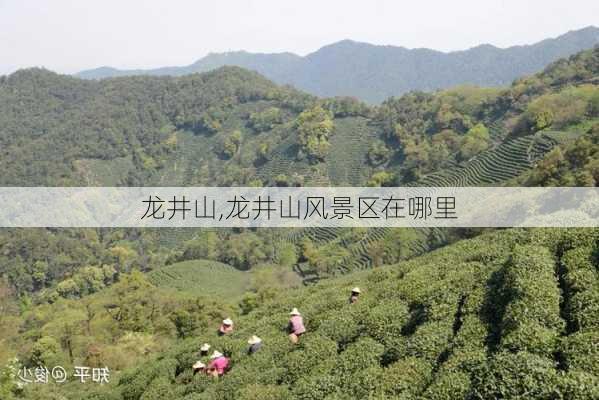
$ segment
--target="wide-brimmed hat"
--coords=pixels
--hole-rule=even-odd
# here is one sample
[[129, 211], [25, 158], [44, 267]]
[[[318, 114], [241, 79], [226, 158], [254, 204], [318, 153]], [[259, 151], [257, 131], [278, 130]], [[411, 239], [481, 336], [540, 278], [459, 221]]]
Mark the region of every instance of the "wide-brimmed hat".
[[193, 369], [198, 369], [205, 368], [206, 366], [205, 364], [200, 361], [198, 361], [194, 364], [193, 365]]
[[206, 343], [204, 343], [200, 348], [201, 351], [207, 351], [211, 348], [210, 344]]
[[229, 318], [224, 319], [222, 322], [224, 325], [232, 325], [233, 323], [233, 321]]
[[254, 335], [248, 339], [248, 344], [252, 345], [255, 344], [262, 342], [261, 338], [260, 338], [255, 335]]
[[297, 308], [293, 308], [291, 312], [290, 311], [290, 315], [301, 315]]
[[359, 293], [357, 294], [361, 293], [361, 291], [359, 287], [355, 287], [351, 290], [353, 294], [354, 293]]
[[224, 356], [223, 355], [223, 354], [218, 351], [214, 351], [210, 358], [213, 359], [219, 358]]

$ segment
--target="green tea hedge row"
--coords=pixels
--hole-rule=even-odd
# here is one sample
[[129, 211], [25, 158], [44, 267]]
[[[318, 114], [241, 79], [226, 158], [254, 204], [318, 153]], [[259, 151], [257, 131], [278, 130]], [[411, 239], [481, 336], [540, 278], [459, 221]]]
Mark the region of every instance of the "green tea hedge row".
[[513, 351], [526, 351], [540, 355], [551, 356], [556, 349], [559, 335], [566, 325], [560, 316], [560, 291], [555, 269], [555, 261], [553, 256], [546, 247], [527, 245], [515, 247], [512, 256], [505, 273], [505, 295], [508, 302], [502, 324], [502, 330], [501, 347]]

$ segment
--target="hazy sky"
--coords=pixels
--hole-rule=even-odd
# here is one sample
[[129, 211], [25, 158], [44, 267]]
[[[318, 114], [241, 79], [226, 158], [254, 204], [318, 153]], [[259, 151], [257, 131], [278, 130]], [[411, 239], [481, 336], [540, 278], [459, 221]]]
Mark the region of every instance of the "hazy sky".
[[171, 65], [187, 65], [208, 53], [243, 49], [255, 52], [273, 52], [290, 51], [303, 55], [316, 50], [323, 45], [344, 39], [409, 47], [426, 47], [445, 51], [465, 49], [481, 43], [490, 43], [500, 47], [531, 43], [590, 25], [599, 25], [599, 1], [585, 0], [383, 0], [236, 0], [186, 0], [0, 0], [0, 73], [6, 73], [22, 67], [43, 66], [52, 70], [68, 73], [104, 65], [126, 68], [144, 68]]

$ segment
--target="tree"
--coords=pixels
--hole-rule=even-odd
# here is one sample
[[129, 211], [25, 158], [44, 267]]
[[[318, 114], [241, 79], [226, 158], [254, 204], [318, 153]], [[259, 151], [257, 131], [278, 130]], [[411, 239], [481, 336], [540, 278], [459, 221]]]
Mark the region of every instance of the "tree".
[[10, 400], [17, 399], [16, 393], [19, 389], [18, 375], [18, 371], [21, 370], [21, 366], [17, 358], [13, 358], [7, 362], [5, 366], [0, 366], [0, 398], [6, 400]]
[[31, 363], [36, 366], [60, 365], [61, 364], [56, 362], [59, 361], [59, 354], [60, 347], [58, 342], [52, 337], [48, 336], [44, 336], [37, 340], [34, 344], [31, 351]]
[[295, 124], [298, 134], [298, 138], [303, 151], [309, 156], [312, 161], [319, 161], [323, 160], [327, 153], [330, 145], [328, 139], [334, 128], [331, 112], [324, 110], [320, 105], [313, 108], [302, 112], [298, 117]]
[[250, 116], [250, 124], [256, 131], [261, 132], [267, 131], [272, 129], [278, 124], [282, 123], [282, 114], [280, 109], [276, 107], [270, 107], [265, 110], [261, 112], [252, 113]]
[[279, 247], [278, 252], [278, 258], [279, 264], [284, 267], [290, 267], [296, 264], [298, 259], [298, 254], [297, 256], [296, 248], [293, 244], [289, 243], [285, 243]]
[[78, 283], [73, 279], [66, 279], [58, 284], [56, 287], [56, 290], [61, 297], [66, 298], [75, 298], [80, 296], [80, 289]]
[[33, 266], [33, 271], [32, 275], [35, 287], [34, 286], [34, 290], [38, 290], [45, 287], [47, 279], [48, 263], [45, 261], [36, 261]]
[[389, 159], [391, 152], [384, 142], [379, 140], [371, 144], [368, 154], [368, 160], [372, 166], [378, 166], [387, 162]]
[[374, 187], [381, 187], [388, 186], [392, 185], [395, 180], [395, 176], [391, 173], [385, 171], [381, 171], [372, 175], [372, 176], [367, 183], [367, 186]]
[[464, 137], [462, 143], [460, 150], [460, 160], [467, 160], [487, 149], [489, 147], [490, 137], [488, 129], [481, 122], [470, 129]]
[[170, 317], [175, 327], [179, 338], [184, 338], [189, 336], [193, 334], [198, 327], [198, 322], [196, 317], [186, 310], [176, 310]]
[[185, 242], [182, 260], [191, 260], [204, 259], [217, 260], [219, 257], [219, 249], [221, 242], [216, 232], [212, 231], [204, 231], [203, 229], [195, 239]]
[[232, 158], [238, 151], [240, 147], [242, 139], [242, 133], [238, 130], [234, 130], [232, 134], [226, 137], [223, 142], [223, 154], [228, 158]]
[[225, 241], [222, 247], [221, 254], [221, 261], [228, 263], [240, 269], [245, 270], [249, 269], [256, 265], [265, 261], [272, 255], [273, 247], [265, 243], [255, 234], [251, 232], [244, 232], [234, 236], [234, 239]]
[[128, 272], [130, 269], [132, 263], [137, 259], [138, 255], [136, 251], [131, 248], [124, 246], [118, 245], [110, 248], [110, 253], [116, 258], [117, 262], [117, 269], [122, 272]]
[[0, 277], [0, 319], [5, 316], [7, 316], [16, 312], [16, 305], [14, 299], [14, 291], [9, 285], [5, 277]]

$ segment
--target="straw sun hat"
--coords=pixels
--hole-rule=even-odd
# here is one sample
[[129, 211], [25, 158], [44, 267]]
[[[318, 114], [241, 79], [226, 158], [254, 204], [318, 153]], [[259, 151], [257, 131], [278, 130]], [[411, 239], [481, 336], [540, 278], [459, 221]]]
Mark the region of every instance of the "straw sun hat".
[[206, 365], [200, 361], [198, 361], [194, 364], [193, 365], [193, 369], [198, 369], [205, 368]]
[[357, 294], [361, 293], [361, 291], [359, 287], [356, 287], [351, 290], [354, 293], [359, 293]]
[[249, 338], [248, 343], [248, 344], [252, 345], [260, 343], [262, 340], [258, 337], [255, 335]]
[[214, 351], [210, 358], [213, 359], [219, 358], [223, 356], [223, 354], [218, 351]]
[[233, 324], [233, 321], [231, 319], [227, 318], [228, 319], [225, 319], [222, 321], [224, 325], [229, 325], [229, 326]]
[[204, 343], [200, 348], [201, 351], [208, 351], [211, 347], [208, 343]]
[[290, 315], [299, 315], [297, 316], [301, 315], [297, 308], [293, 308], [291, 312], [290, 311]]

